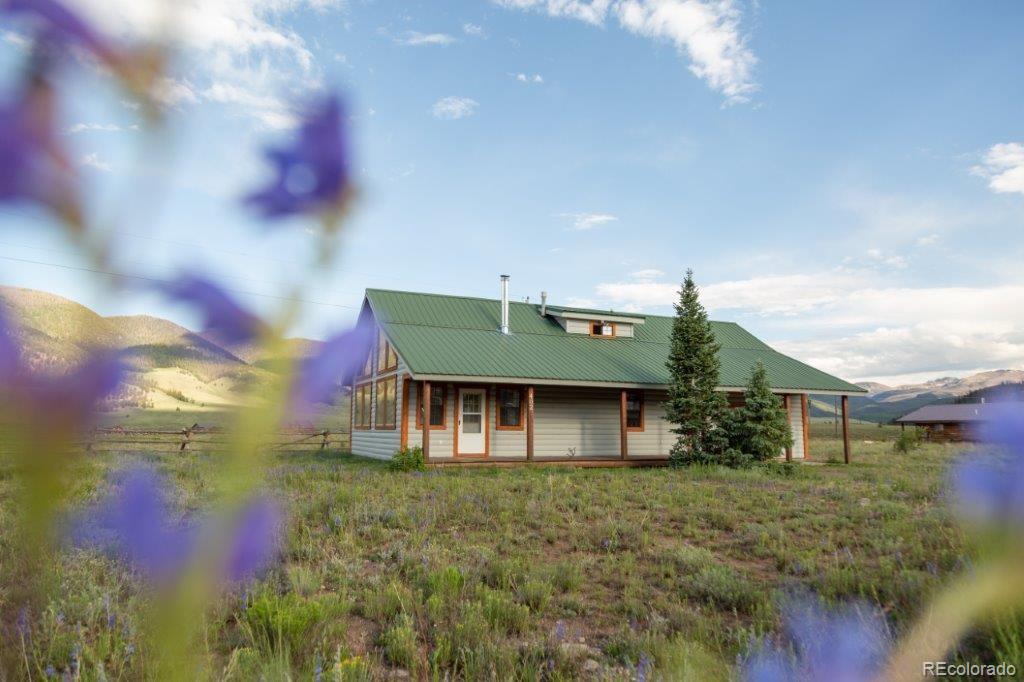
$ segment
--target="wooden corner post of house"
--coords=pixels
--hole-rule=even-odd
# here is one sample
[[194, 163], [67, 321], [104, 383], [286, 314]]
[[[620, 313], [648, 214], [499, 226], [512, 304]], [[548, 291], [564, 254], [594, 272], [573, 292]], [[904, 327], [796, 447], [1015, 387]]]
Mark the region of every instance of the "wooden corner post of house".
[[534, 445], [535, 423], [534, 409], [535, 393], [534, 386], [527, 386], [526, 413], [526, 459], [531, 462], [534, 458]]
[[809, 441], [809, 413], [808, 394], [802, 392], [801, 397], [801, 411], [803, 452], [805, 460], [810, 460]]
[[628, 440], [627, 417], [627, 391], [622, 389], [620, 395], [620, 455], [621, 459], [626, 459], [628, 455]]
[[[783, 396], [783, 404], [786, 415], [787, 423], [791, 423], [790, 410], [790, 396], [787, 394]], [[785, 460], [788, 462], [792, 462], [793, 456], [792, 442], [785, 450]]]
[[844, 450], [844, 460], [847, 465], [851, 460], [851, 449], [849, 431], [849, 397], [846, 395], [841, 396], [842, 420], [843, 444]]
[[429, 381], [423, 381], [422, 386], [422, 405], [423, 413], [421, 417], [422, 431], [422, 448], [425, 465], [430, 463], [430, 425], [431, 417], [430, 413], [431, 399], [431, 386]]

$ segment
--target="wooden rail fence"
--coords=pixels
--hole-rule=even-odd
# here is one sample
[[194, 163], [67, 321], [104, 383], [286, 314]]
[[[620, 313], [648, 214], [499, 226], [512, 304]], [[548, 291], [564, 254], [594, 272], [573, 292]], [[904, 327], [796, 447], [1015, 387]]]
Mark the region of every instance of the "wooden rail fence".
[[[81, 443], [89, 452], [116, 452], [136, 449], [150, 451], [222, 451], [231, 445], [231, 434], [219, 427], [205, 427], [194, 424], [178, 430], [140, 429], [127, 429], [119, 427], [98, 428], [89, 432]], [[310, 451], [330, 449], [348, 450], [350, 446], [350, 434], [346, 432], [311, 428], [286, 428], [275, 431], [264, 445], [269, 449]]]

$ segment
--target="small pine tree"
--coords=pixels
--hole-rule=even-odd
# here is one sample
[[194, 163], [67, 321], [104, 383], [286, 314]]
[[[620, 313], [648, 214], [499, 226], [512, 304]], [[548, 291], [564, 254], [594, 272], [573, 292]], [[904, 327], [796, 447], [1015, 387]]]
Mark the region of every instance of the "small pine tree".
[[671, 451], [670, 463], [675, 466], [697, 463], [718, 463], [727, 446], [726, 434], [721, 425], [726, 403], [724, 395], [715, 389], [719, 382], [720, 363], [717, 354], [720, 346], [715, 339], [706, 311], [699, 301], [699, 292], [693, 278], [692, 270], [688, 270], [676, 303], [669, 359], [667, 364], [671, 377], [668, 400], [666, 404], [666, 420], [675, 425], [672, 430], [679, 436]]
[[735, 410], [735, 416], [730, 422], [730, 446], [742, 452], [756, 462], [773, 461], [784, 449], [792, 446], [793, 439], [788, 418], [780, 397], [772, 393], [766, 370], [760, 361], [754, 367], [745, 391], [745, 405]]

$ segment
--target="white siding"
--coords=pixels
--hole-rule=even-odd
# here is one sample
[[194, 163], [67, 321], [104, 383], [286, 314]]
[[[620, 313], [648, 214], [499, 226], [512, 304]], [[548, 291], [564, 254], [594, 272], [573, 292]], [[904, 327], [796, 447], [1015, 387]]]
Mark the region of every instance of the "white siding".
[[565, 319], [565, 328], [568, 333], [583, 334], [589, 335], [590, 331], [590, 322], [585, 320], [571, 319]]
[[794, 443], [792, 450], [792, 455], [794, 460], [803, 459], [805, 455], [803, 445], [803, 423], [801, 402], [800, 395], [789, 395], [789, 420]]
[[629, 456], [668, 456], [677, 437], [671, 430], [672, 425], [665, 419], [665, 402], [668, 393], [661, 391], [644, 391], [644, 431], [627, 431]]
[[[397, 371], [390, 371], [382, 375], [376, 374], [376, 360], [374, 364], [375, 375], [369, 381], [372, 387], [371, 392], [371, 429], [351, 429], [351, 452], [356, 455], [378, 459], [389, 459], [401, 446], [401, 416], [403, 381], [407, 368], [400, 357]], [[377, 421], [376, 416], [377, 380], [396, 375], [396, 424], [394, 429], [376, 430]], [[372, 352], [376, 359], [376, 344]], [[356, 385], [361, 385], [366, 382], [359, 381]]]
[[575, 456], [580, 458], [618, 455], [620, 451], [619, 416], [619, 390], [601, 388], [545, 387], [535, 388], [535, 417], [534, 458]]

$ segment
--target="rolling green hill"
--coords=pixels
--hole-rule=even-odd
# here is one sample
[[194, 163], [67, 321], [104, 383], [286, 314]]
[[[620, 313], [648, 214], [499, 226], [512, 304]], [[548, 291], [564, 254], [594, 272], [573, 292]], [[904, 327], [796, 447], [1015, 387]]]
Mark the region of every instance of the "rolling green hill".
[[[121, 391], [106, 407], [110, 409], [137, 408], [170, 411], [220, 410], [242, 404], [259, 394], [259, 386], [271, 378], [269, 359], [255, 346], [229, 348], [206, 335], [196, 333], [167, 320], [146, 315], [104, 317], [73, 301], [46, 292], [10, 287], [0, 287], [0, 300], [18, 327], [15, 333], [24, 358], [34, 369], [54, 373], [65, 372], [83, 359], [93, 349], [115, 350], [131, 370]], [[292, 357], [308, 353], [319, 342], [293, 338], [288, 344]]]

